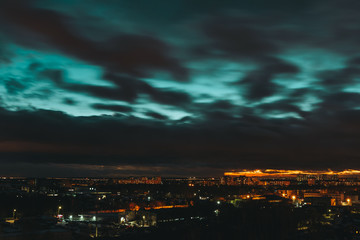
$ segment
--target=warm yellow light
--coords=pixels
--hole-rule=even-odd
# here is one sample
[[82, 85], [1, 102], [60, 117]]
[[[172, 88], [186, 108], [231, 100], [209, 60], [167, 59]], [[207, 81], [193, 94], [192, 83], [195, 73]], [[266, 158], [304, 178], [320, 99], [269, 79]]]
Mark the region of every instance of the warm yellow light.
[[248, 198], [250, 198], [250, 195], [245, 196]]
[[349, 197], [346, 201], [349, 203], [351, 200]]
[[292, 200], [295, 200], [296, 198], [296, 196], [294, 194], [292, 197]]
[[286, 194], [284, 193], [282, 195], [284, 198]]
[[59, 210], [63, 208], [61, 207], [60, 205], [58, 208]]
[[319, 175], [323, 174], [328, 175], [334, 175], [334, 174], [346, 176], [356, 175], [360, 175], [360, 170], [351, 169], [347, 169], [342, 171], [333, 171], [329, 169], [330, 170], [324, 171], [315, 171], [295, 170], [273, 169], [261, 169], [249, 170], [243, 169], [243, 170], [236, 172], [225, 172], [224, 175], [227, 176], [237, 176], [258, 177], [263, 177], [276, 176], [280, 177], [291, 176], [295, 177], [297, 175], [302, 174]]
[[16, 212], [18, 210], [14, 209], [13, 211]]

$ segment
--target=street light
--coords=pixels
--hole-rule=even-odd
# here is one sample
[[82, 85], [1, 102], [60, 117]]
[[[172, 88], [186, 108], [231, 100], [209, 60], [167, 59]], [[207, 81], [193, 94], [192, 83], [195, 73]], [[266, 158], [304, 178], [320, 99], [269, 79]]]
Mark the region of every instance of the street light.
[[60, 211], [62, 208], [62, 206], [59, 206], [58, 209], [58, 215], [57, 213], [58, 217], [60, 215]]
[[18, 210], [14, 209], [13, 210], [13, 218], [15, 221], [16, 211]]

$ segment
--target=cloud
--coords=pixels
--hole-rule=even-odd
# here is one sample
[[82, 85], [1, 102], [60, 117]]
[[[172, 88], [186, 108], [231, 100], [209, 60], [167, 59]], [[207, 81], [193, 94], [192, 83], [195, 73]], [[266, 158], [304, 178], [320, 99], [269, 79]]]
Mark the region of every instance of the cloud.
[[65, 74], [63, 69], [46, 69], [48, 68], [35, 72], [38, 78], [48, 79], [53, 82], [56, 86], [69, 91], [86, 94], [103, 99], [124, 101], [132, 103], [139, 99], [140, 95], [146, 95], [153, 101], [161, 104], [179, 106], [177, 107], [182, 107], [191, 103], [192, 98], [189, 94], [169, 89], [162, 89], [154, 87], [144, 81], [135, 78], [122, 76], [114, 73], [105, 73], [103, 76], [103, 80], [107, 81], [115, 86], [102, 86], [85, 84], [69, 83], [65, 81]]
[[8, 38], [17, 43], [24, 46], [48, 51], [54, 49], [87, 62], [101, 66], [110, 71], [121, 73], [136, 77], [144, 77], [151, 76], [153, 71], [163, 71], [168, 72], [173, 75], [174, 79], [181, 81], [188, 81], [188, 75], [187, 69], [180, 64], [176, 59], [168, 55], [172, 48], [164, 42], [152, 36], [133, 34], [118, 34], [108, 39], [101, 41], [96, 41], [87, 38], [78, 33], [76, 29], [72, 29], [71, 24], [74, 19], [62, 13], [51, 10], [38, 8], [22, 1], [3, 1], [0, 6], [1, 12], [1, 24], [0, 28], [6, 33]]
[[154, 119], [161, 120], [167, 120], [168, 118], [168, 117], [159, 113], [155, 112], [147, 112], [146, 115]]
[[272, 113], [296, 113], [300, 115], [298, 116], [303, 116], [307, 114], [300, 108], [300, 107], [296, 105], [296, 102], [292, 102], [287, 99], [285, 100], [281, 100], [269, 103], [264, 103], [256, 106], [256, 110], [260, 110], [261, 112], [261, 114]]
[[266, 30], [266, 27], [273, 28], [277, 26], [270, 26], [260, 15], [258, 21], [256, 21], [256, 16], [238, 17], [222, 16], [218, 16], [211, 19], [201, 26], [206, 38], [206, 44], [199, 47], [195, 48], [196, 55], [205, 58], [213, 58], [226, 59], [239, 62], [245, 64], [255, 65], [256, 69], [249, 72], [237, 83], [248, 88], [244, 96], [250, 101], [258, 101], [263, 98], [271, 96], [276, 93], [279, 87], [273, 80], [280, 75], [295, 75], [301, 72], [300, 67], [292, 63], [286, 61], [276, 56], [286, 50], [286, 47], [281, 46], [277, 38], [282, 38], [279, 36], [274, 36]]
[[96, 97], [112, 100], [117, 100], [130, 102], [134, 102], [138, 99], [141, 94], [147, 95], [152, 101], [163, 104], [168, 105], [172, 105], [181, 107], [182, 105], [191, 104], [192, 97], [188, 94], [183, 92], [179, 92], [171, 90], [155, 88], [148, 84], [140, 80], [126, 78], [122, 78], [121, 83], [117, 82], [118, 86], [114, 87], [98, 86], [93, 85], [75, 84], [62, 84], [61, 87], [75, 92], [86, 93]]
[[[237, 168], [359, 168], [359, 99], [358, 87], [360, 71], [359, 48], [359, 5], [355, 0], [346, 3], [335, 1], [246, 1], [176, 1], [169, 3], [156, 0], [143, 7], [131, 0], [102, 2], [90, 0], [85, 4], [81, 1], [59, 1], [45, 0], [33, 1], [8, 0], [0, 2], [0, 73], [1, 83], [0, 136], [0, 170], [14, 173], [9, 166], [29, 166], [20, 173], [26, 176], [30, 171], [46, 175], [46, 169], [60, 169], [74, 173], [82, 165], [81, 174], [99, 174], [95, 169], [100, 166], [104, 174], [123, 174], [127, 171], [134, 174], [157, 173], [181, 174], [208, 173], [221, 175], [222, 171]], [[71, 116], [74, 112], [91, 116]], [[104, 116], [104, 111], [114, 112]]]
[[203, 26], [203, 31], [209, 42], [209, 45], [205, 45], [198, 49], [201, 52], [222, 57], [237, 59], [243, 59], [247, 58], [249, 60], [260, 58], [267, 55], [277, 53], [278, 49], [275, 45], [270, 42], [263, 32], [251, 27], [247, 25], [245, 19], [225, 16], [227, 17], [215, 17], [206, 22]]
[[[282, 166], [288, 168], [321, 168], [325, 167], [338, 168], [357, 167], [359, 154], [357, 149], [360, 130], [356, 123], [360, 115], [358, 110], [343, 111], [332, 114], [329, 122], [329, 115], [321, 112], [313, 113], [304, 120], [290, 119], [268, 119], [256, 117], [244, 117], [230, 123], [220, 118], [214, 123], [211, 118], [204, 122], [195, 122], [183, 125], [164, 119], [169, 124], [165, 125], [155, 121], [121, 116], [77, 117], [72, 117], [59, 112], [47, 111], [22, 111], [12, 112], [2, 109], [0, 113], [1, 132], [0, 149], [2, 159], [12, 159], [17, 162], [68, 164], [81, 164], [113, 166], [117, 165], [180, 166], [186, 166], [191, 168], [205, 166], [213, 172], [220, 174], [225, 169], [251, 167], [271, 167]], [[158, 115], [151, 114], [154, 118]]]
[[5, 87], [7, 91], [8, 94], [13, 95], [23, 91], [23, 90], [27, 88], [27, 86], [20, 82], [15, 79], [12, 78], [5, 81]]
[[[39, 72], [38, 73], [38, 78], [43, 78], [48, 79], [52, 81], [56, 84], [58, 85], [62, 85], [64, 81], [64, 75], [63, 70], [59, 69], [45, 69]], [[36, 65], [32, 64], [28, 67], [31, 69], [37, 68], [36, 67]]]
[[283, 74], [295, 74], [300, 72], [300, 68], [295, 65], [276, 58], [266, 59], [266, 62], [260, 68], [250, 72], [250, 73], [238, 82], [238, 84], [242, 84], [247, 85], [248, 89], [246, 96], [248, 100], [252, 101], [261, 100], [262, 98], [267, 97], [274, 95], [277, 91], [279, 87], [273, 82], [276, 76]]
[[116, 112], [123, 112], [127, 113], [132, 111], [132, 107], [128, 106], [120, 105], [100, 104], [98, 103], [96, 104], [92, 104], [91, 107], [98, 110], [108, 110]]
[[12, 52], [8, 50], [7, 45], [0, 40], [0, 68], [2, 65], [6, 65], [11, 63], [11, 58], [13, 57], [13, 53]]
[[352, 110], [359, 107], [360, 99], [360, 94], [358, 93], [353, 93], [339, 92], [337, 93], [329, 94], [325, 96], [322, 98], [322, 102], [318, 104], [319, 110], [335, 113], [338, 111], [347, 110]]
[[67, 105], [75, 105], [78, 103], [76, 101], [70, 98], [65, 98], [63, 99], [63, 103], [65, 103]]

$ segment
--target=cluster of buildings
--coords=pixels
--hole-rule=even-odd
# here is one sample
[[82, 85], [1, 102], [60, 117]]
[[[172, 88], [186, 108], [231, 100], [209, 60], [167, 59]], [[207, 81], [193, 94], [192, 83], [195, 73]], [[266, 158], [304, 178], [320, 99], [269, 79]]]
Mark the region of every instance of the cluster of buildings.
[[115, 183], [120, 184], [162, 184], [162, 178], [158, 176], [159, 177], [133, 177], [118, 179], [114, 179]]
[[260, 186], [285, 186], [296, 185], [319, 186], [360, 186], [360, 172], [356, 170], [350, 170], [339, 172], [327, 171], [329, 172], [317, 171], [308, 172], [296, 170], [277, 170], [271, 169], [269, 170], [260, 170], [233, 172], [225, 172], [223, 177], [220, 178], [220, 185], [227, 185]]
[[[324, 212], [323, 221], [333, 225], [339, 219], [334, 214], [348, 208], [360, 212], [359, 189], [359, 179], [357, 175], [293, 172], [289, 174], [282, 172], [242, 172], [238, 173], [230, 172], [219, 178], [187, 177], [178, 178], [152, 177], [100, 178], [46, 178], [42, 179], [26, 178], [12, 178], [6, 177], [0, 178], [0, 239], [12, 239], [11, 236], [18, 236], [26, 232], [36, 214], [40, 225], [35, 227], [40, 231], [33, 231], [35, 235], [43, 232], [55, 239], [58, 235], [62, 239], [79, 234], [83, 236], [113, 236], [120, 237], [129, 231], [137, 232], [142, 231], [133, 229], [151, 229], [164, 225], [208, 221], [221, 217], [224, 207], [229, 208], [233, 207], [241, 209], [249, 204], [262, 207], [275, 206], [286, 206], [296, 209], [306, 209], [310, 207], [317, 209], [331, 209], [332, 212]], [[31, 211], [28, 202], [37, 203], [36, 211]], [[299, 231], [305, 231], [310, 227], [305, 224], [299, 226]]]

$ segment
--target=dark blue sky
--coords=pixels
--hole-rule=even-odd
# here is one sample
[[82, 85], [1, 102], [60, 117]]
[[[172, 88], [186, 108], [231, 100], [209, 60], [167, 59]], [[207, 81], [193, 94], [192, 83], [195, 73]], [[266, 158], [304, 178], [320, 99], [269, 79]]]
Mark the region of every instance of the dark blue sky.
[[43, 176], [106, 176], [131, 175], [220, 175], [227, 170], [248, 168], [329, 169], [360, 168], [360, 110], [360, 3], [356, 1], [267, 1], [219, 1], [185, 0], [181, 1], [49, 0], [0, 0], [0, 175]]

